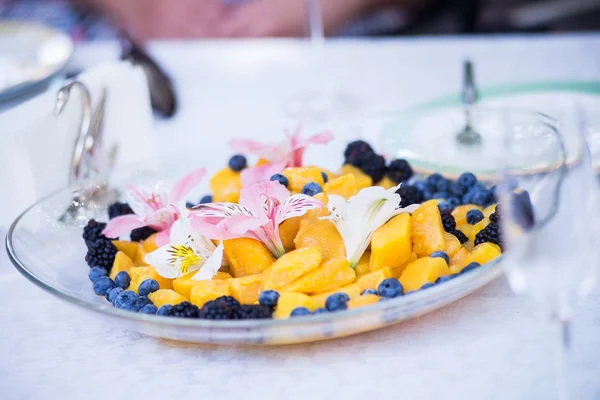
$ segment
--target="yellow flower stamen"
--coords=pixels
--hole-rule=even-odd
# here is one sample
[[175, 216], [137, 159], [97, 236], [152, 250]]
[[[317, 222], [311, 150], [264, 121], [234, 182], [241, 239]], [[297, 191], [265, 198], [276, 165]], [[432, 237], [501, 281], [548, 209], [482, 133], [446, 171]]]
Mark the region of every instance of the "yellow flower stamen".
[[179, 261], [179, 268], [183, 276], [188, 273], [189, 268], [199, 264], [202, 260], [199, 255], [194, 252], [190, 246], [182, 245], [171, 245], [168, 251], [172, 256], [167, 260], [171, 265], [176, 266]]

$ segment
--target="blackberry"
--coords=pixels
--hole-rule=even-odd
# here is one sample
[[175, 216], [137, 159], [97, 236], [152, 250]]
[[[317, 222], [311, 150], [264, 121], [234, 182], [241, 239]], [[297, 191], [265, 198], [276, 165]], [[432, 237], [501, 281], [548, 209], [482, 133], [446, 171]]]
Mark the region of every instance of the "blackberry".
[[117, 250], [112, 241], [104, 237], [103, 238], [99, 238], [94, 241], [86, 241], [86, 245], [88, 246], [88, 251], [85, 257], [86, 263], [91, 267], [95, 266], [103, 268], [108, 271], [110, 271], [114, 262]]
[[127, 203], [115, 202], [108, 207], [108, 213], [109, 219], [112, 219], [117, 217], [134, 213], [130, 206]]
[[456, 222], [450, 211], [446, 210], [445, 210], [441, 212], [440, 212], [442, 223], [445, 231], [451, 233], [456, 229]]
[[218, 299], [207, 302], [203, 306], [199, 312], [198, 317], [203, 319], [218, 320], [223, 320], [232, 319], [234, 316], [234, 312], [239, 308], [239, 304], [235, 309], [229, 306], [226, 301], [218, 301]]
[[413, 176], [413, 171], [410, 165], [406, 160], [402, 159], [396, 159], [390, 163], [387, 175], [390, 179], [396, 183], [399, 183], [407, 181]]
[[225, 305], [233, 309], [240, 307], [240, 304], [234, 297], [230, 296], [222, 296], [214, 300], [217, 304]]
[[168, 314], [168, 315], [173, 317], [188, 318], [199, 318], [199, 311], [198, 307], [186, 301], [176, 305], [172, 307]]
[[501, 214], [501, 210], [500, 205], [496, 205], [495, 211], [489, 216], [490, 221], [495, 223], [499, 223], [500, 222]]
[[366, 155], [374, 153], [372, 147], [366, 142], [361, 140], [357, 140], [348, 144], [344, 152], [345, 164], [350, 164], [355, 166], [359, 166]]
[[102, 233], [102, 232], [106, 226], [106, 223], [102, 223], [95, 220], [96, 219], [91, 219], [83, 229], [83, 234], [82, 236], [88, 248], [100, 239], [108, 239]]
[[450, 233], [456, 237], [460, 242], [462, 244], [466, 243], [468, 241], [468, 237], [461, 231], [457, 229], [456, 229], [449, 232]]
[[368, 153], [362, 159], [358, 166], [363, 172], [371, 177], [374, 183], [378, 182], [386, 175], [387, 169], [385, 158], [383, 156], [372, 153]]
[[242, 305], [235, 309], [233, 313], [233, 319], [267, 319], [272, 318], [273, 308], [267, 306], [259, 305]]
[[144, 227], [143, 227], [132, 230], [130, 236], [131, 241], [135, 242], [139, 242], [142, 241], [146, 239], [153, 234], [157, 232], [156, 230], [148, 226]]
[[409, 185], [403, 184], [397, 189], [396, 193], [400, 195], [401, 200], [400, 201], [400, 207], [403, 208], [413, 204], [419, 204], [423, 199], [423, 194], [417, 187]]
[[477, 245], [485, 242], [489, 242], [497, 245], [502, 248], [502, 236], [500, 231], [499, 226], [496, 222], [490, 222], [486, 227], [476, 234], [474, 244]]

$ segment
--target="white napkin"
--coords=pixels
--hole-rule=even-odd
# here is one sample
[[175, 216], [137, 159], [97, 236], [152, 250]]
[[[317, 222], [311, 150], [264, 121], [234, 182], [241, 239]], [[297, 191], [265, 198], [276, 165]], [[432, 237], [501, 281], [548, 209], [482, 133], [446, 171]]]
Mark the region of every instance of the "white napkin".
[[[67, 104], [60, 116], [54, 116], [57, 87], [53, 86], [46, 92], [0, 115], [0, 227], [9, 225], [20, 212], [37, 200], [68, 184], [74, 142], [78, 135], [82, 111], [79, 89], [74, 88]], [[141, 68], [125, 62], [115, 62], [100, 65], [79, 75], [79, 80], [83, 81], [90, 91], [94, 109], [97, 105], [103, 86], [107, 93], [104, 116], [103, 146], [107, 147], [117, 143], [119, 150], [116, 158], [126, 159], [128, 163], [135, 162], [154, 152], [153, 141], [148, 139], [152, 136], [153, 121], [147, 81]]]

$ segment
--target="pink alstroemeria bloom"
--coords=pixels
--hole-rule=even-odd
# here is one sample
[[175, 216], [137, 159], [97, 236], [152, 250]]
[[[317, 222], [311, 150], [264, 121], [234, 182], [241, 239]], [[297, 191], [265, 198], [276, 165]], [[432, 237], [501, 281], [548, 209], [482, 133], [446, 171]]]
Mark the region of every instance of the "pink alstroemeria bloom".
[[202, 205], [192, 213], [197, 222], [194, 227], [212, 239], [223, 240], [245, 237], [258, 240], [264, 244], [277, 259], [286, 253], [279, 235], [279, 225], [287, 219], [303, 215], [309, 210], [324, 206], [321, 202], [309, 196], [300, 194], [292, 195], [281, 183], [270, 181], [263, 181], [241, 190], [239, 204], [231, 203], [213, 203]]
[[280, 143], [274, 144], [267, 144], [252, 140], [232, 140], [228, 143], [237, 151], [246, 154], [252, 154], [269, 161], [272, 163], [283, 163], [288, 167], [301, 167], [304, 152], [306, 147], [310, 144], [325, 144], [329, 142], [334, 138], [332, 132], [323, 132], [312, 136], [304, 140], [300, 136], [301, 126], [292, 134], [286, 131], [286, 139]]
[[147, 226], [151, 227], [159, 232], [156, 238], [156, 244], [161, 247], [168, 243], [171, 225], [179, 218], [179, 212], [176, 203], [182, 202], [187, 195], [197, 186], [206, 174], [206, 170], [203, 168], [189, 173], [174, 185], [169, 194], [162, 192], [150, 191], [135, 187], [130, 187], [127, 192], [128, 203], [135, 214], [124, 215], [110, 220], [103, 231], [104, 235], [110, 238], [117, 238], [138, 228]]
[[261, 166], [248, 168], [242, 170], [240, 176], [242, 187], [249, 187], [257, 183], [264, 181], [269, 181], [273, 175], [281, 173], [285, 167], [285, 163], [276, 163], [274, 164], [266, 164]]

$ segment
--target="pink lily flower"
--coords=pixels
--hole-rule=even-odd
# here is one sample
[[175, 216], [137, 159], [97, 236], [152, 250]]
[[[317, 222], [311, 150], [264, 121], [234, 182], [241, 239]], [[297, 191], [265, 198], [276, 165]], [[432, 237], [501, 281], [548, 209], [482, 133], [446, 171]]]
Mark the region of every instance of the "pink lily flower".
[[249, 187], [257, 183], [264, 181], [269, 181], [272, 175], [281, 173], [285, 167], [285, 163], [276, 163], [274, 164], [266, 164], [261, 166], [248, 168], [242, 170], [240, 176], [242, 187]]
[[300, 194], [292, 195], [281, 183], [270, 181], [263, 181], [241, 190], [239, 204], [231, 203], [213, 203], [202, 205], [194, 211], [192, 224], [197, 231], [206, 236], [218, 240], [224, 240], [245, 237], [258, 240], [264, 244], [275, 257], [280, 258], [285, 252], [279, 233], [279, 225], [287, 219], [303, 215], [309, 210], [324, 206], [321, 202], [309, 196]]
[[136, 187], [130, 187], [127, 192], [128, 202], [134, 213], [117, 217], [109, 221], [103, 231], [104, 235], [110, 238], [117, 238], [138, 228], [147, 226], [151, 227], [159, 232], [156, 238], [156, 245], [163, 246], [169, 242], [170, 228], [180, 215], [176, 203], [182, 202], [187, 195], [199, 184], [206, 174], [206, 170], [202, 168], [188, 174], [175, 184], [169, 194], [163, 192], [149, 191]]
[[304, 151], [309, 144], [325, 144], [329, 142], [334, 138], [332, 132], [323, 132], [312, 136], [304, 140], [300, 136], [301, 127], [298, 127], [296, 131], [292, 134], [286, 131], [286, 139], [280, 143], [274, 144], [266, 144], [252, 140], [240, 140], [234, 139], [229, 142], [230, 146], [240, 153], [248, 154], [252, 154], [269, 161], [272, 163], [283, 163], [288, 167], [301, 167]]

